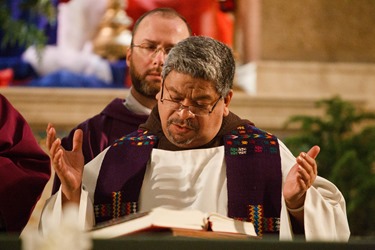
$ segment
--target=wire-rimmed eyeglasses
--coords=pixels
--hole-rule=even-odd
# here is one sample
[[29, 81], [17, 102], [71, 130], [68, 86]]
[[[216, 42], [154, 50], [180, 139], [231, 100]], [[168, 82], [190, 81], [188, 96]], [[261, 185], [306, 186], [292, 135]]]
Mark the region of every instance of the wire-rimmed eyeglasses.
[[151, 43], [143, 43], [141, 44], [132, 44], [131, 47], [136, 47], [142, 49], [143, 53], [153, 58], [157, 55], [159, 51], [163, 52], [164, 56], [167, 56], [173, 47], [169, 47], [165, 48], [163, 47], [159, 47], [155, 44]]
[[178, 112], [182, 111], [183, 109], [187, 109], [192, 115], [197, 116], [205, 116], [211, 114], [219, 101], [223, 98], [222, 97], [221, 95], [213, 104], [211, 109], [207, 108], [211, 105], [193, 105], [187, 106], [183, 105], [180, 101], [175, 100], [171, 97], [173, 99], [168, 99], [164, 98], [164, 87], [170, 96], [168, 89], [163, 82], [162, 87], [161, 97], [160, 101], [171, 109]]

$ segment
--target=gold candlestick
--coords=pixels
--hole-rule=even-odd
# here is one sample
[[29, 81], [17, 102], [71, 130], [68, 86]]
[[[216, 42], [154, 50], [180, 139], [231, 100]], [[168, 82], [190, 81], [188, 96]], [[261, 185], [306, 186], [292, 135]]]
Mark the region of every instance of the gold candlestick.
[[110, 61], [115, 61], [122, 58], [126, 58], [126, 49], [130, 46], [131, 38], [131, 33], [128, 28], [133, 21], [126, 15], [125, 8], [127, 4], [127, 0], [108, 0], [107, 8], [104, 14], [93, 40], [93, 51], [97, 54], [104, 58], [108, 59]]

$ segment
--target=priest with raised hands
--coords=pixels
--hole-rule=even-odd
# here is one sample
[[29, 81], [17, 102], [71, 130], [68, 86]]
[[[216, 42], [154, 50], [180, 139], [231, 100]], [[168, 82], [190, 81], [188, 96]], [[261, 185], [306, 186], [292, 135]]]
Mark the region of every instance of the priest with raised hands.
[[228, 109], [234, 93], [232, 89], [235, 70], [235, 62], [231, 49], [224, 44], [211, 38], [200, 36], [194, 36], [181, 41], [171, 50], [163, 67], [162, 76], [163, 80], [161, 89], [157, 96], [158, 102], [145, 124], [140, 125], [138, 130], [121, 138], [84, 166], [82, 152], [82, 130], [75, 131], [72, 151], [64, 150], [53, 126], [49, 125], [47, 129], [47, 142], [53, 166], [62, 183], [59, 191], [49, 199], [42, 214], [41, 225], [43, 230], [48, 231], [48, 219], [63, 220], [63, 205], [75, 202], [79, 213], [78, 219], [83, 229], [90, 229], [98, 223], [129, 214], [146, 211], [158, 207], [174, 209], [195, 209], [205, 212], [216, 212], [229, 217], [252, 222], [258, 235], [278, 234], [281, 240], [291, 240], [297, 235], [303, 235], [306, 240], [347, 241], [350, 235], [344, 198], [335, 185], [317, 175], [318, 167], [315, 159], [321, 149], [315, 145], [307, 152], [301, 152], [296, 158], [277, 137], [257, 127], [251, 122], [236, 115]]

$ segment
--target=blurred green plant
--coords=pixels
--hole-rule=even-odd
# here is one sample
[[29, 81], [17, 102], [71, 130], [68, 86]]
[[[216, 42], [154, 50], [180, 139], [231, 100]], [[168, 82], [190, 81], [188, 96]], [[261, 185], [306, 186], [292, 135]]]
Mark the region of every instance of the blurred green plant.
[[356, 108], [354, 104], [343, 100], [339, 96], [328, 99], [321, 100], [316, 103], [317, 107], [323, 108], [325, 114], [321, 117], [302, 115], [292, 116], [285, 125], [285, 129], [294, 126], [299, 126], [298, 133], [284, 139], [285, 143], [295, 155], [302, 151], [307, 151], [314, 145], [320, 145], [321, 151], [317, 158], [319, 175], [331, 181], [338, 187], [345, 197], [347, 208], [348, 219], [352, 235], [363, 236], [375, 236], [375, 122], [375, 113], [367, 112]]
[[[28, 47], [32, 45], [36, 46], [37, 49], [41, 49], [47, 42], [47, 38], [43, 30], [40, 30], [35, 24], [31, 23], [27, 20], [22, 20], [14, 19], [11, 14], [11, 7], [8, 0], [0, 0], [0, 30], [2, 31], [3, 35], [0, 47], [4, 48], [7, 46], [13, 46]], [[18, 6], [20, 11], [26, 11], [30, 14], [30, 18], [39, 16], [39, 15], [43, 16], [47, 18], [48, 22], [53, 23], [56, 19], [56, 8], [50, 0], [25, 0], [20, 2]]]

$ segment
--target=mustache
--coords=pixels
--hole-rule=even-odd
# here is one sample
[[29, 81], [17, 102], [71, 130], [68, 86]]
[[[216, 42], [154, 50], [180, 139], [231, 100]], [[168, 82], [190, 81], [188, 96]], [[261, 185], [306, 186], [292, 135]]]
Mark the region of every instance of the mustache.
[[177, 125], [183, 127], [185, 127], [192, 130], [198, 130], [198, 126], [190, 119], [184, 120], [177, 118], [172, 118], [168, 120], [167, 125], [171, 125], [172, 124]]
[[146, 71], [146, 74], [155, 73], [157, 73], [161, 75], [162, 69], [162, 67], [155, 67], [157, 68], [153, 68]]

